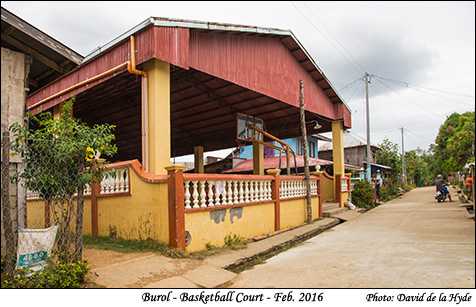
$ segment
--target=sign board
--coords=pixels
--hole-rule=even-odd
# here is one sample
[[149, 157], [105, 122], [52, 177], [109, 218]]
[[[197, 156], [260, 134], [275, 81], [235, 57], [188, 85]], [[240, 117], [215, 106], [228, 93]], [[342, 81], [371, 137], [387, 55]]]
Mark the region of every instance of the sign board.
[[237, 140], [244, 141], [251, 141], [253, 138], [259, 140], [263, 141], [263, 135], [250, 127], [252, 124], [263, 131], [263, 120], [259, 118], [239, 113], [237, 115]]

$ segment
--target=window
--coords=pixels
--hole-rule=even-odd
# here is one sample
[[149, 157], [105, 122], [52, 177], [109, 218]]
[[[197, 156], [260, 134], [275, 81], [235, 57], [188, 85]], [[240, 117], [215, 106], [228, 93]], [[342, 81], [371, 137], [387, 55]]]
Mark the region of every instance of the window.
[[309, 143], [309, 157], [316, 158], [316, 146], [315, 142], [311, 141]]
[[297, 138], [296, 143], [296, 154], [299, 155], [303, 155], [303, 143], [301, 138]]

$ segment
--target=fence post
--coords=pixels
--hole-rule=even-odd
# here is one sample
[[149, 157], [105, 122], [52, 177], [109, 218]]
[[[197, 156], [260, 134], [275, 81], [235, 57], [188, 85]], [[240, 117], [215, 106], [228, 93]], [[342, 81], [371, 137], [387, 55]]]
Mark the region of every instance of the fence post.
[[275, 203], [274, 210], [274, 217], [275, 231], [280, 230], [280, 193], [279, 189], [280, 185], [280, 180], [279, 176], [281, 170], [279, 169], [268, 169], [267, 172], [270, 175], [274, 177], [274, 178], [271, 183], [271, 196]]
[[335, 193], [334, 198], [335, 196], [335, 202], [339, 204], [339, 207], [342, 207], [341, 201], [342, 199], [342, 189], [341, 184], [342, 178], [342, 174], [334, 174], [334, 184], [335, 190], [334, 188]]
[[13, 227], [10, 213], [11, 209], [10, 202], [10, 181], [9, 177], [10, 165], [10, 146], [9, 131], [4, 131], [2, 136], [3, 140], [2, 164], [1, 167], [2, 174], [1, 179], [2, 181], [1, 198], [3, 219], [2, 222], [6, 244], [5, 267], [5, 272], [12, 275], [14, 270], [13, 260], [14, 248], [15, 248], [14, 243]]
[[91, 184], [91, 194], [90, 198], [91, 204], [91, 232], [92, 236], [98, 236], [98, 207], [97, 196], [99, 195], [100, 191], [100, 184], [93, 181]]
[[186, 168], [186, 166], [174, 164], [165, 168], [168, 174], [168, 199], [169, 221], [169, 245], [186, 251], [185, 232], [185, 223], [184, 192], [183, 172]]

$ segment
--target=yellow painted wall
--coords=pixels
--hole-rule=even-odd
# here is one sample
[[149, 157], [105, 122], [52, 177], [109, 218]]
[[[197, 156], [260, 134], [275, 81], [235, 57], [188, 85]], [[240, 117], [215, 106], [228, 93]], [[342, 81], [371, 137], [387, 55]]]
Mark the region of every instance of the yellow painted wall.
[[[98, 197], [98, 236], [115, 236], [127, 239], [152, 239], [164, 242], [168, 244], [169, 239], [168, 216], [167, 183], [152, 183], [146, 182], [139, 178], [135, 172], [129, 168], [129, 173], [131, 185], [131, 196], [118, 196]], [[28, 228], [44, 228], [44, 201], [29, 201], [27, 209], [28, 217]], [[91, 212], [91, 202], [90, 197], [85, 197], [84, 203], [83, 224], [83, 233], [89, 235], [92, 233]], [[54, 223], [53, 215], [51, 215], [51, 223]]]
[[140, 239], [145, 240], [149, 238], [168, 243], [169, 238], [168, 217], [167, 183], [149, 183], [141, 180], [132, 169], [129, 173], [131, 181], [131, 196], [101, 197], [98, 198], [98, 236], [114, 236], [126, 239]]
[[250, 238], [273, 232], [274, 230], [274, 203], [266, 203], [268, 204], [253, 205], [208, 211], [190, 212], [185, 214], [185, 229], [190, 235], [190, 245], [186, 247], [187, 252], [204, 250], [207, 243], [217, 246], [223, 246], [225, 236], [231, 234], [231, 236], [235, 235], [239, 235], [245, 238]]
[[[45, 206], [45, 202], [43, 201], [31, 201], [27, 202], [27, 227], [31, 229], [41, 229], [45, 228], [44, 210]], [[51, 216], [51, 222], [54, 224], [52, 214]]]
[[298, 198], [300, 199], [285, 200], [281, 200], [280, 205], [280, 210], [281, 214], [280, 223], [282, 230], [293, 226], [299, 225], [306, 221], [307, 212], [306, 211], [306, 198]]
[[[307, 221], [307, 202], [306, 198], [298, 198], [300, 199], [281, 200], [280, 204], [280, 208], [281, 214], [280, 221], [281, 229], [285, 229], [291, 227], [299, 225]], [[319, 218], [319, 197], [312, 197], [311, 202], [312, 218], [313, 220]]]
[[319, 197], [312, 197], [311, 200], [312, 214], [312, 218], [313, 220], [319, 218], [320, 214], [319, 209]]
[[333, 201], [334, 199], [334, 182], [332, 179], [328, 179], [326, 176], [322, 175], [321, 178], [321, 195], [323, 199], [324, 202], [329, 201]]
[[341, 202], [341, 206], [344, 206], [345, 202], [349, 199], [350, 199], [350, 193], [348, 192], [343, 192], [342, 195]]
[[83, 234], [91, 235], [92, 234], [91, 219], [91, 204], [90, 197], [85, 197], [84, 202], [83, 222]]

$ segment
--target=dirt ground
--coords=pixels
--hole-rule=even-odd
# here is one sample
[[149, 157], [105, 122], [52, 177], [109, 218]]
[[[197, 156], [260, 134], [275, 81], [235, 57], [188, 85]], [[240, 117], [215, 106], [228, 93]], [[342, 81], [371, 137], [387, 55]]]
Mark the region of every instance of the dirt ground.
[[[86, 282], [94, 287], [123, 288], [141, 288], [146, 284], [181, 275], [187, 271], [192, 270], [203, 264], [203, 261], [188, 259], [172, 259], [152, 252], [130, 253], [124, 253], [83, 247], [83, 259], [87, 259], [90, 267], [90, 271], [86, 277]], [[133, 273], [126, 274], [122, 270], [122, 265], [117, 266], [115, 265], [125, 263], [129, 266], [136, 264], [137, 266]], [[157, 267], [154, 271], [139, 278], [136, 274], [140, 275], [141, 271], [148, 267]], [[115, 266], [114, 271], [114, 276], [110, 276], [111, 266]]]
[[83, 259], [87, 259], [91, 269], [92, 270], [108, 266], [114, 264], [145, 256], [152, 255], [154, 254], [149, 252], [147, 253], [123, 253], [98, 249], [94, 249], [83, 247]]

